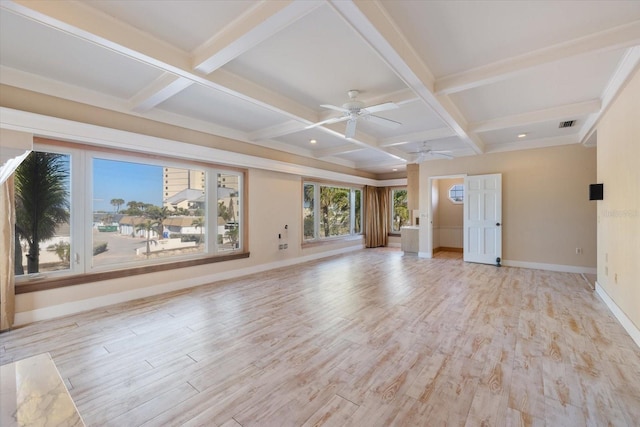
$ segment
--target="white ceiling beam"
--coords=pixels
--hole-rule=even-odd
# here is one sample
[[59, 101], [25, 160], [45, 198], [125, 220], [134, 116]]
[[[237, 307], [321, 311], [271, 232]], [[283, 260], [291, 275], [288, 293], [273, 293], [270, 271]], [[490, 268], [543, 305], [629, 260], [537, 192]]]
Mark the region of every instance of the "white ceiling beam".
[[306, 125], [296, 120], [289, 120], [289, 121], [282, 123], [266, 128], [261, 129], [253, 132], [248, 135], [249, 139], [253, 141], [261, 141], [279, 137], [304, 130], [306, 127]]
[[145, 113], [193, 84], [193, 81], [176, 75], [171, 73], [165, 72], [156, 80], [132, 97], [129, 102], [133, 111], [140, 113]]
[[426, 103], [443, 122], [454, 130], [458, 136], [469, 144], [476, 153], [482, 153], [484, 149], [484, 144], [477, 135], [471, 135], [466, 132], [466, 121], [452, 102], [435, 95], [434, 88], [435, 79], [432, 73], [414, 50], [378, 1], [354, 0], [356, 1], [330, 0], [330, 4], [342, 17], [407, 85], [411, 89]]
[[220, 69], [207, 76], [194, 72], [190, 55], [170, 45], [113, 18], [80, 2], [63, 1], [17, 0], [2, 0], [1, 7], [53, 28], [67, 33], [113, 51], [202, 85], [228, 94], [310, 124], [317, 120], [317, 113], [275, 92]]
[[451, 128], [439, 128], [424, 131], [401, 135], [396, 136], [383, 139], [379, 142], [379, 146], [384, 147], [396, 146], [418, 141], [428, 141], [457, 136], [456, 134]]
[[640, 20], [631, 23], [562, 43], [472, 69], [440, 78], [435, 83], [435, 91], [440, 95], [446, 95], [501, 81], [528, 70], [534, 67], [575, 56], [635, 46], [640, 44]]
[[278, 32], [323, 4], [321, 1], [292, 1], [261, 1], [237, 19], [229, 24], [218, 34], [199, 47], [194, 50], [193, 68], [203, 73], [208, 74], [224, 65]]
[[353, 144], [344, 145], [330, 148], [321, 149], [313, 151], [313, 156], [317, 158], [329, 157], [332, 156], [354, 152], [364, 150], [365, 147]]
[[601, 107], [601, 100], [591, 100], [583, 102], [559, 106], [542, 110], [535, 111], [514, 115], [502, 117], [495, 119], [470, 124], [468, 129], [472, 132], [484, 132], [529, 125], [539, 123], [569, 119], [573, 117], [596, 113], [600, 111]]
[[590, 116], [580, 130], [579, 137], [581, 143], [586, 144], [593, 133], [599, 120], [628, 80], [632, 77], [634, 72], [640, 67], [640, 46], [636, 46], [628, 50], [618, 66], [616, 71], [609, 82], [602, 96], [602, 105], [598, 114]]

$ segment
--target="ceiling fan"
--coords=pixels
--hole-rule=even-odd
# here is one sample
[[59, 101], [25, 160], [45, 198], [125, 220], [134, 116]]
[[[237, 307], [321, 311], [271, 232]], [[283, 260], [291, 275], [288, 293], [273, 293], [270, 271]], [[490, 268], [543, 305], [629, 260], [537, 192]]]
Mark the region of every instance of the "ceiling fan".
[[332, 118], [315, 123], [307, 127], [307, 129], [322, 125], [347, 121], [345, 133], [345, 138], [352, 138], [355, 136], [357, 121], [360, 119], [365, 119], [375, 124], [387, 127], [394, 128], [401, 125], [401, 123], [372, 114], [393, 109], [398, 109], [398, 105], [392, 102], [388, 102], [371, 106], [367, 106], [362, 102], [356, 99], [359, 93], [359, 90], [349, 90], [348, 95], [351, 100], [340, 107], [328, 104], [322, 104], [321, 107], [336, 111], [343, 113], [341, 117]]
[[454, 155], [448, 154], [452, 152], [449, 150], [433, 150], [429, 148], [425, 141], [422, 146], [418, 151], [408, 153], [416, 155], [415, 163], [421, 163], [427, 160], [429, 156], [438, 157], [449, 159], [454, 159]]

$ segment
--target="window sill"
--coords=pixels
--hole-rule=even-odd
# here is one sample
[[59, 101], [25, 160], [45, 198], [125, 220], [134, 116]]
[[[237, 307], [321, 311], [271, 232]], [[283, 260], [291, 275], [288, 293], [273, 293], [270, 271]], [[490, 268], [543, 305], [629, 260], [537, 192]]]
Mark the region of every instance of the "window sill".
[[360, 234], [359, 235], [340, 237], [326, 238], [324, 239], [305, 242], [302, 243], [302, 249], [319, 246], [323, 246], [328, 245], [339, 243], [346, 242], [360, 241], [364, 239], [364, 235]]
[[233, 254], [212, 256], [201, 258], [148, 266], [137, 267], [113, 271], [75, 275], [30, 281], [15, 284], [15, 294], [21, 294], [54, 289], [81, 284], [84, 284], [125, 277], [190, 267], [240, 259], [249, 258], [250, 252], [243, 252]]

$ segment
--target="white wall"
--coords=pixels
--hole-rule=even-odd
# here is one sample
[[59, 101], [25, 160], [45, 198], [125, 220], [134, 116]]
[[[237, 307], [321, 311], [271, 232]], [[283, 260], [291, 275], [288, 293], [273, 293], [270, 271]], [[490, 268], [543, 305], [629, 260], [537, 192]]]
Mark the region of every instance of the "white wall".
[[597, 221], [597, 237], [598, 241], [597, 260], [597, 276], [598, 290], [640, 346], [640, 71], [636, 71], [634, 76], [603, 116], [597, 128], [598, 149], [597, 162], [597, 182], [604, 184], [604, 200], [593, 203], [598, 207]]

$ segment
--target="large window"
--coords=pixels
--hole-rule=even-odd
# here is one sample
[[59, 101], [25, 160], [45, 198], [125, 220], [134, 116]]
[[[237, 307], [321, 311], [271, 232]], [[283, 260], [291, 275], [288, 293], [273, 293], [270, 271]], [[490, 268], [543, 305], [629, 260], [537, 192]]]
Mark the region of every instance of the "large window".
[[361, 233], [362, 215], [362, 193], [362, 189], [316, 183], [305, 182], [303, 186], [303, 209], [304, 241], [310, 241], [352, 235]]
[[46, 278], [75, 274], [99, 273], [206, 258], [219, 254], [241, 253], [243, 249], [243, 172], [226, 170], [207, 165], [116, 153], [56, 147], [43, 145], [29, 156], [16, 171], [16, 273], [17, 277], [37, 274]]
[[15, 272], [16, 276], [46, 272], [69, 271], [71, 267], [71, 232], [70, 225], [72, 220], [71, 209], [71, 157], [67, 153], [32, 151], [17, 169], [15, 173], [15, 203], [16, 209], [15, 240]]
[[391, 189], [391, 210], [390, 214], [391, 232], [394, 233], [399, 233], [402, 226], [409, 224], [409, 214], [407, 204], [407, 189]]

